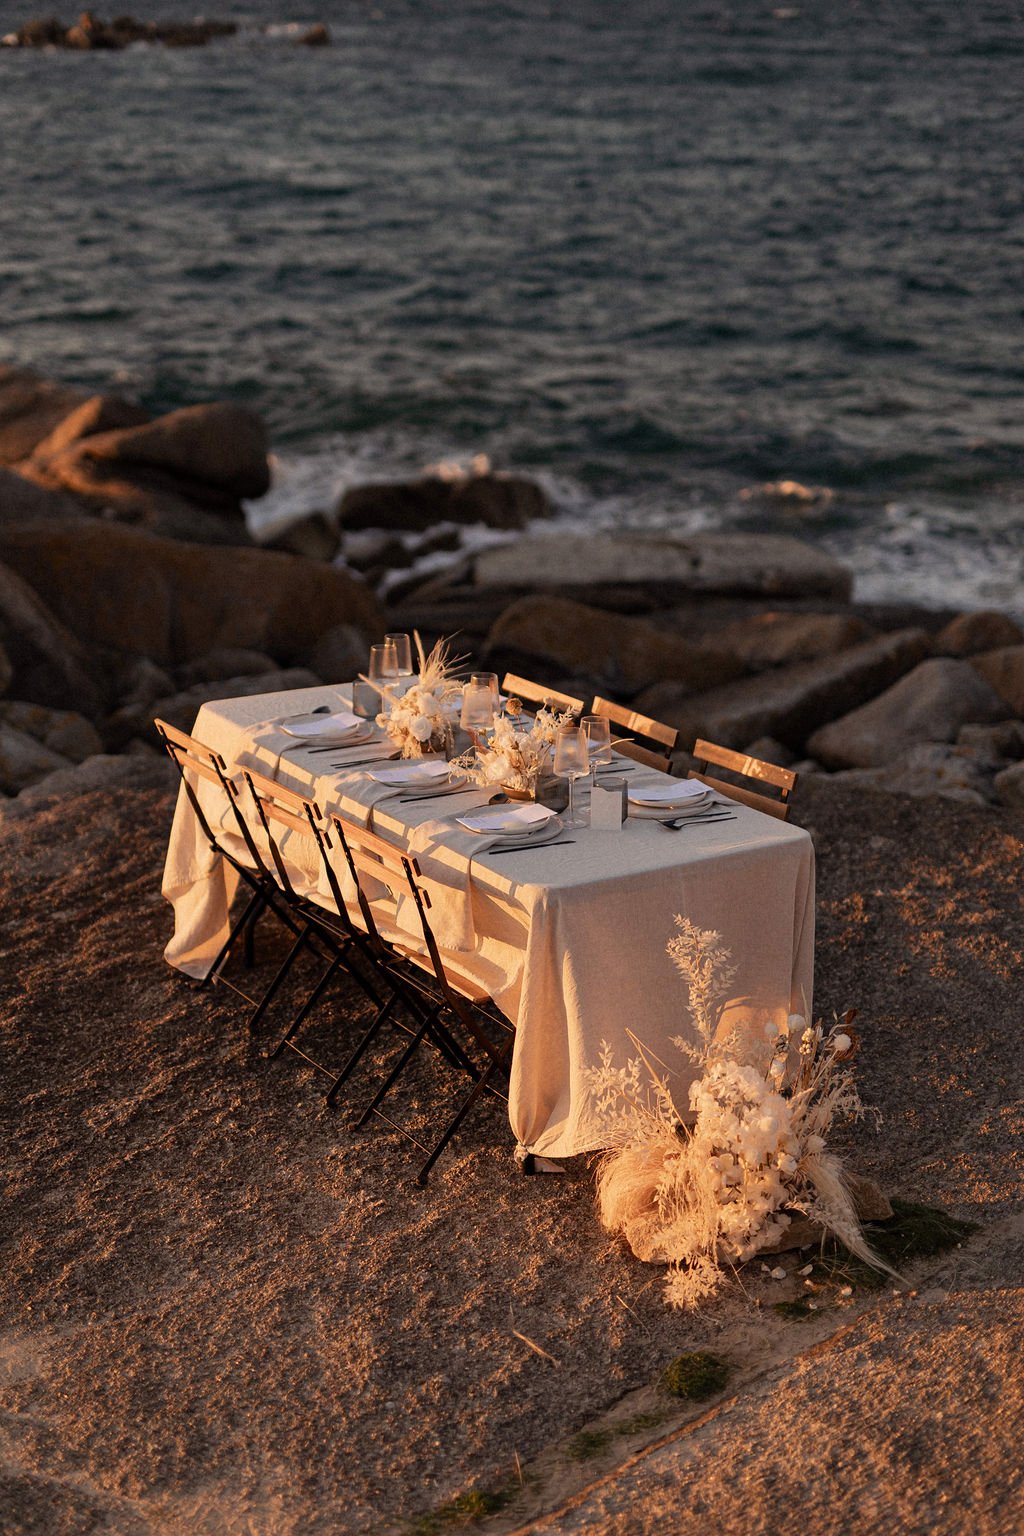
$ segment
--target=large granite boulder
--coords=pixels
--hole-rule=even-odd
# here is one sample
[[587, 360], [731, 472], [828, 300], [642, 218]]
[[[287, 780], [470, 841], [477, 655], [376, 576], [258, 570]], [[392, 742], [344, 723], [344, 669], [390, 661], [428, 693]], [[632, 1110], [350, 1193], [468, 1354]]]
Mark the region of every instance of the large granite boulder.
[[910, 629], [888, 633], [817, 661], [801, 662], [753, 676], [698, 694], [687, 693], [672, 684], [659, 684], [643, 692], [634, 702], [637, 709], [678, 727], [683, 747], [700, 737], [740, 750], [759, 737], [770, 735], [800, 754], [809, 735], [822, 725], [870, 699], [920, 662], [929, 653], [930, 639], [924, 630]]
[[600, 606], [652, 608], [675, 601], [683, 594], [704, 593], [771, 598], [819, 597], [847, 599], [853, 586], [850, 572], [827, 555], [791, 537], [778, 535], [709, 533], [675, 537], [651, 534], [572, 536], [537, 536], [480, 552], [473, 563], [473, 581], [478, 588], [496, 587], [512, 592], [554, 588]]
[[263, 651], [279, 663], [301, 664], [325, 633], [340, 624], [356, 624], [369, 639], [383, 632], [384, 618], [374, 596], [346, 572], [296, 557], [257, 549], [231, 549], [179, 543], [115, 523], [88, 522], [0, 528], [0, 557], [47, 599], [61, 623], [81, 639], [119, 653], [145, 655], [162, 667], [193, 661], [223, 646]]
[[979, 610], [959, 614], [943, 627], [935, 638], [935, 650], [937, 654], [965, 658], [996, 649], [1024, 644], [1024, 631], [1004, 613], [994, 610]]
[[416, 481], [372, 484], [351, 488], [342, 495], [334, 512], [337, 523], [344, 531], [370, 528], [403, 531], [425, 531], [439, 523], [482, 524], [499, 529], [522, 529], [534, 520], [552, 515], [551, 505], [540, 486], [525, 478], [497, 473], [488, 473], [446, 478], [428, 475]]
[[1012, 763], [994, 776], [994, 791], [1002, 803], [1016, 810], [1024, 810], [1024, 761]]
[[0, 467], [0, 524], [34, 521], [41, 519], [64, 519], [87, 516], [86, 509], [72, 496], [61, 490], [47, 487], [19, 473]]
[[246, 675], [214, 682], [198, 683], [171, 696], [156, 700], [138, 716], [133, 735], [151, 734], [152, 721], [157, 718], [186, 731], [190, 731], [202, 704], [218, 699], [245, 697], [315, 687], [323, 680], [306, 668], [291, 668], [258, 675]]
[[708, 640], [717, 650], [736, 657], [748, 671], [757, 671], [832, 655], [870, 638], [873, 632], [863, 619], [854, 614], [782, 612], [768, 610], [740, 618], [713, 631]]
[[593, 608], [564, 597], [539, 595], [520, 598], [506, 609], [492, 627], [488, 637], [488, 650], [509, 654], [510, 661], [522, 656], [544, 658], [571, 673], [595, 678], [614, 695], [631, 695], [659, 680], [669, 680], [698, 691], [738, 677], [745, 669], [736, 659], [688, 641], [637, 618]]
[[1024, 644], [1013, 644], [971, 657], [971, 664], [979, 674], [998, 694], [1006, 707], [1004, 712], [1018, 719], [1024, 719]]
[[95, 726], [81, 715], [73, 711], [52, 709], [41, 705], [20, 701], [0, 702], [0, 721], [32, 737], [51, 751], [72, 762], [80, 762], [104, 750], [102, 740]]
[[34, 447], [31, 456], [39, 463], [44, 463], [87, 437], [118, 430], [134, 428], [148, 423], [150, 416], [141, 406], [118, 396], [100, 394], [91, 396], [62, 419], [51, 432]]
[[910, 747], [923, 742], [953, 742], [967, 722], [991, 722], [1006, 716], [1005, 704], [968, 662], [944, 657], [931, 657], [914, 668], [878, 696], [820, 728], [807, 740], [807, 751], [828, 768], [871, 768], [895, 761]]
[[54, 428], [87, 398], [84, 392], [46, 379], [32, 370], [0, 364], [0, 464], [12, 465], [30, 455], [38, 443], [47, 437]]
[[[103, 708], [104, 692], [91, 651], [51, 612], [32, 585], [9, 566], [0, 563], [0, 640], [12, 671], [7, 690], [24, 700], [58, 708], [72, 708], [94, 718]], [[0, 525], [0, 538], [6, 532]]]
[[263, 421], [252, 411], [230, 403], [214, 403], [184, 408], [142, 425], [106, 432], [94, 433], [69, 446], [69, 454], [94, 466], [110, 466], [114, 473], [132, 469], [160, 471], [202, 494], [214, 491], [233, 497], [260, 497], [269, 488], [268, 439]]
[[71, 766], [70, 759], [48, 748], [34, 736], [0, 719], [0, 792], [9, 795], [16, 795], [24, 788], [37, 782], [53, 771]]

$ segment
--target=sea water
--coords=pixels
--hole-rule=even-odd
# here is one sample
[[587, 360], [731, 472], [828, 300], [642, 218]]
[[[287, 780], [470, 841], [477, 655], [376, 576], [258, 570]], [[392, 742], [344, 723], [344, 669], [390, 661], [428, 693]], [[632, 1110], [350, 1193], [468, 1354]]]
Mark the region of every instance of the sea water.
[[[283, 0], [226, 0], [212, 14], [241, 22], [238, 36], [191, 51], [139, 46], [120, 54], [0, 49], [0, 356], [90, 388], [132, 391], [154, 412], [217, 397], [248, 403], [267, 417], [275, 448], [276, 488], [253, 515], [267, 524], [331, 502], [345, 486], [485, 453], [497, 467], [540, 477], [573, 527], [754, 529], [795, 533], [851, 563], [860, 597], [1024, 610], [1024, 363], [1021, 352], [1024, 260], [1024, 11], [1019, 3], [952, 0], [764, 0], [328, 0], [299, 15]], [[0, 35], [34, 15], [31, 1], [0, 0]], [[764, 498], [755, 488], [785, 479], [832, 494]], [[328, 22], [332, 48], [296, 46], [302, 24]], [[184, 19], [171, 0], [136, 5], [141, 19]]]

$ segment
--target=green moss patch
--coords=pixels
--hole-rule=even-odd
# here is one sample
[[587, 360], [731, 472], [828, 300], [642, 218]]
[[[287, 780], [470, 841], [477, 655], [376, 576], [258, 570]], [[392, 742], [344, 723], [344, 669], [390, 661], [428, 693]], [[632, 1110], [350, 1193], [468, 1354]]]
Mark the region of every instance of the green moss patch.
[[695, 1352], [682, 1355], [670, 1363], [661, 1376], [659, 1384], [662, 1390], [673, 1396], [694, 1401], [701, 1401], [722, 1390], [727, 1382], [730, 1369], [727, 1363], [715, 1356], [704, 1352]]
[[772, 1310], [781, 1317], [791, 1320], [805, 1320], [813, 1316], [820, 1314], [823, 1309], [820, 1305], [813, 1307], [807, 1297], [799, 1297], [791, 1300], [782, 1301], [772, 1304]]
[[655, 1410], [639, 1414], [599, 1429], [581, 1431], [568, 1442], [566, 1449], [572, 1459], [582, 1461], [598, 1456], [616, 1440], [633, 1436], [659, 1427], [669, 1415], [665, 1410]]
[[[956, 1247], [977, 1230], [977, 1224], [955, 1218], [938, 1209], [902, 1199], [892, 1199], [893, 1215], [888, 1221], [865, 1224], [865, 1238], [876, 1253], [897, 1270], [916, 1259], [935, 1256]], [[848, 1284], [867, 1290], [879, 1289], [891, 1282], [891, 1277], [865, 1263], [836, 1242], [830, 1241], [815, 1262], [813, 1274], [815, 1279]]]
[[469, 1490], [436, 1509], [421, 1516], [408, 1526], [408, 1536], [440, 1536], [454, 1529], [472, 1526], [504, 1509], [516, 1496], [519, 1491], [517, 1484], [492, 1492], [476, 1489]]

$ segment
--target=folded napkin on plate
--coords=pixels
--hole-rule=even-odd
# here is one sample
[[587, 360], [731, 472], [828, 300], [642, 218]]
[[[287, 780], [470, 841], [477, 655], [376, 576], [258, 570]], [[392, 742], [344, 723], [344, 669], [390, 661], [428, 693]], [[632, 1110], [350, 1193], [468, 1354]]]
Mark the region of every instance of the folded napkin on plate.
[[665, 807], [684, 806], [691, 802], [700, 802], [710, 798], [711, 792], [707, 785], [698, 780], [678, 780], [671, 783], [660, 783], [629, 785], [628, 797], [631, 802], [641, 805]]
[[368, 770], [369, 776], [379, 783], [397, 787], [405, 787], [426, 789], [434, 785], [443, 786], [450, 778], [449, 763], [441, 757], [414, 760]]
[[346, 708], [327, 714], [310, 714], [306, 716], [287, 717], [276, 722], [286, 734], [303, 739], [322, 739], [326, 741], [356, 733], [358, 727], [366, 727], [369, 722]]
[[457, 817], [459, 825], [477, 834], [491, 833], [496, 834], [519, 833], [527, 835], [539, 830], [555, 816], [553, 809], [532, 803], [524, 803], [510, 806], [489, 807]]
[[672, 819], [703, 814], [717, 802], [710, 788], [699, 781], [687, 780], [668, 785], [664, 784], [629, 787], [629, 814], [631, 818]]

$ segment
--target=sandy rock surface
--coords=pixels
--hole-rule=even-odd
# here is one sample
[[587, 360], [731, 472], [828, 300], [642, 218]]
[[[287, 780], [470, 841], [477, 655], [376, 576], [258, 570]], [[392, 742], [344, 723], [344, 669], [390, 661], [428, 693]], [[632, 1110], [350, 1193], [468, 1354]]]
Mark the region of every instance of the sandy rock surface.
[[[709, 1499], [721, 1530], [769, 1530], [767, 1510], [802, 1530], [955, 1529], [911, 1522], [957, 1503], [964, 1529], [1013, 1530], [984, 1521], [988, 1466], [1006, 1445], [1012, 1335], [1019, 1338], [1021, 1257], [1004, 1236], [1020, 1221], [1024, 1147], [1024, 1064], [1019, 1050], [1024, 820], [1017, 814], [801, 783], [795, 817], [813, 830], [818, 856], [817, 1012], [860, 1006], [862, 1093], [884, 1116], [845, 1132], [840, 1145], [886, 1191], [928, 1201], [983, 1223], [961, 1267], [947, 1263], [934, 1305], [871, 1301], [869, 1320], [817, 1363], [796, 1361], [815, 1326], [781, 1320], [769, 1303], [792, 1292], [754, 1266], [695, 1318], [667, 1312], [652, 1274], [598, 1228], [587, 1160], [573, 1160], [567, 1179], [524, 1179], [514, 1174], [508, 1128], [498, 1104], [477, 1115], [422, 1192], [406, 1184], [410, 1149], [383, 1125], [349, 1130], [348, 1111], [365, 1096], [355, 1084], [340, 1116], [324, 1112], [320, 1081], [294, 1058], [270, 1063], [244, 1030], [244, 1005], [228, 991], [199, 992], [162, 962], [171, 919], [158, 888], [174, 795], [162, 760], [97, 758], [25, 793], [0, 816], [0, 1036], [5, 1065], [0, 1100], [8, 1179], [0, 1241], [0, 1487], [7, 1533], [257, 1531], [263, 1536], [397, 1530], [470, 1487], [493, 1487], [645, 1383], [683, 1349], [711, 1348], [754, 1376], [700, 1461], [657, 1471], [569, 1530], [646, 1530], [667, 1506], [676, 1530]], [[307, 1042], [335, 1062], [363, 1005], [343, 990]], [[427, 1059], [398, 1100], [413, 1121], [431, 1116], [446, 1079]], [[814, 1338], [855, 1320], [857, 1300], [836, 1303]], [[971, 1435], [926, 1429], [961, 1407]], [[803, 1482], [779, 1451], [816, 1458]], [[281, 949], [268, 932], [260, 951], [264, 977]]]

